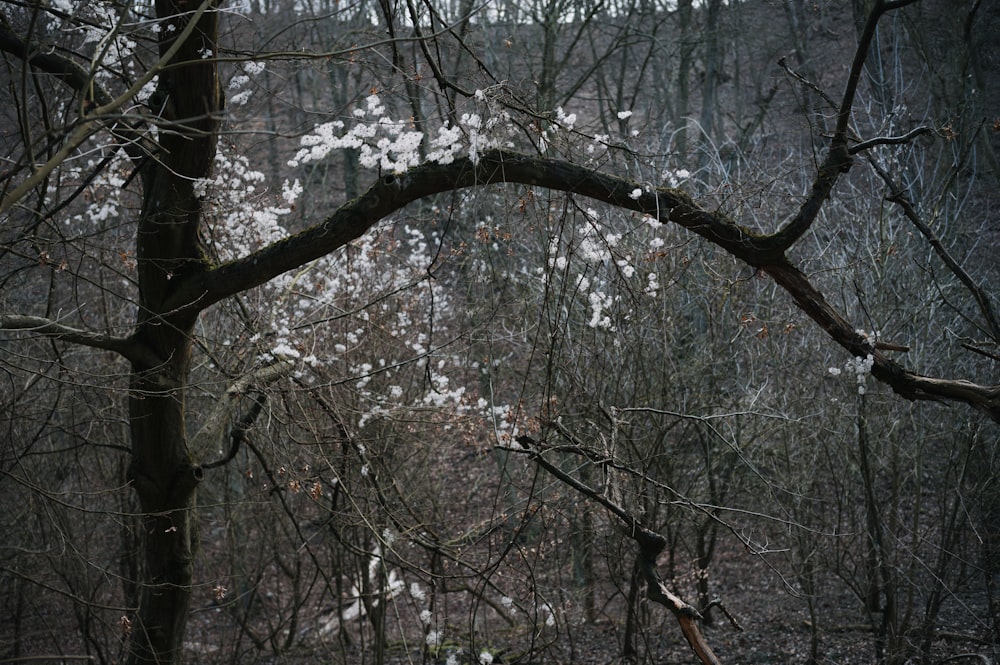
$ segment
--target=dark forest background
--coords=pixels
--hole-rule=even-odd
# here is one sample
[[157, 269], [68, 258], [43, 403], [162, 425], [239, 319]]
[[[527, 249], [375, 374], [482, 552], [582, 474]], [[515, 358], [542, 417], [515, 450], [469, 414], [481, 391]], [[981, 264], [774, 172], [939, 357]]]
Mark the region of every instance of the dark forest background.
[[[184, 242], [206, 266], [221, 266], [308, 229], [395, 174], [365, 157], [385, 133], [320, 154], [303, 152], [384, 118], [425, 137], [416, 154], [425, 160], [443, 126], [461, 132], [463, 158], [475, 141], [624, 178], [643, 194], [673, 188], [752, 234], [770, 233], [798, 214], [828, 154], [858, 43], [882, 2], [775, 0], [250, 1], [212, 5], [219, 28], [185, 57], [217, 72], [207, 88], [162, 54], [193, 2], [0, 2], [0, 195], [0, 662], [305, 663], [521, 663], [696, 662], [675, 616], [648, 597], [639, 542], [610, 505], [664, 539], [655, 561], [663, 587], [700, 612], [701, 631], [722, 663], [991, 663], [1000, 658], [1000, 459], [997, 387], [1000, 334], [996, 310], [1000, 125], [1000, 4], [976, 0], [888, 3], [868, 48], [846, 139], [859, 149], [810, 227], [787, 254], [875, 354], [952, 385], [954, 396], [898, 390], [863, 355], [844, 352], [769, 275], [709, 239], [620, 206], [528, 182], [453, 188], [401, 207], [357, 240], [181, 320], [149, 306], [154, 269], [165, 284], [188, 279], [189, 264], [162, 257], [155, 170], [207, 137], [202, 174], [182, 175], [201, 220]], [[136, 414], [165, 395], [179, 405], [184, 472], [196, 475], [197, 493], [185, 507], [151, 508], [143, 494]], [[175, 584], [156, 580], [154, 543], [174, 533], [188, 538], [179, 651], [156, 657], [137, 632], [155, 632], [142, 600]], [[149, 382], [143, 331], [158, 330], [189, 348], [180, 388]], [[207, 112], [176, 112], [188, 88]], [[126, 96], [90, 130], [88, 112]], [[81, 127], [87, 137], [61, 154]]]

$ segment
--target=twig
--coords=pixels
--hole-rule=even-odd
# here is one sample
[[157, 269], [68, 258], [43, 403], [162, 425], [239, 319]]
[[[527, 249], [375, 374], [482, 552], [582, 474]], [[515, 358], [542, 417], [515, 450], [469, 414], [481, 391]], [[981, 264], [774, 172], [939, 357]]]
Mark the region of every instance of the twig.
[[638, 562], [647, 586], [647, 597], [652, 601], [664, 606], [675, 616], [690, 647], [704, 665], [722, 665], [706, 641], [697, 623], [704, 618], [698, 610], [667, 589], [660, 579], [656, 569], [657, 556], [667, 547], [665, 538], [642, 524], [638, 519], [623, 508], [546, 460], [538, 448], [539, 442], [529, 436], [523, 435], [515, 438], [532, 460], [556, 478], [607, 509], [622, 520], [623, 532], [635, 541], [639, 548]]
[[894, 181], [890, 175], [870, 153], [867, 158], [871, 166], [890, 189], [887, 200], [898, 205], [908, 219], [928, 241], [935, 252], [950, 270], [967, 288], [975, 300], [986, 323], [988, 332], [993, 339], [1000, 341], [1000, 321], [990, 299], [990, 294], [978, 284], [949, 252], [941, 240], [919, 214], [903, 188]]
[[815, 92], [832, 107], [836, 107], [836, 102], [821, 88], [816, 84], [801, 74], [791, 68], [787, 63], [787, 58], [783, 56], [779, 59], [777, 64], [785, 70], [787, 74]]
[[703, 614], [708, 612], [708, 610], [714, 607], [718, 607], [728, 619], [733, 627], [739, 632], [743, 632], [745, 630], [724, 604], [721, 598], [714, 598], [705, 608], [701, 609]]
[[990, 352], [984, 349], [979, 348], [968, 343], [963, 342], [961, 345], [964, 348], [975, 353], [982, 355], [998, 362], [1000, 362], [1000, 355]]

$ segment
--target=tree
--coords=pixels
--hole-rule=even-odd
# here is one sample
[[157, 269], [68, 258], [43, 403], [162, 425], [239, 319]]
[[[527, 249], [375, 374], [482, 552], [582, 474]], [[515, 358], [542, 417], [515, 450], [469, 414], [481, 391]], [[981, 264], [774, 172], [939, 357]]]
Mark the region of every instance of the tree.
[[[26, 314], [5, 303], [0, 329], [119, 355], [129, 363], [127, 484], [134, 490], [141, 512], [142, 574], [136, 615], [131, 621], [128, 660], [134, 663], [180, 663], [191, 598], [198, 537], [195, 494], [211, 463], [193, 449], [186, 406], [191, 400], [192, 358], [203, 339], [198, 329], [208, 312], [290, 272], [300, 270], [363, 237], [382, 220], [420, 200], [458, 190], [502, 183], [566, 192], [684, 228], [770, 278], [837, 344], [877, 379], [906, 399], [963, 403], [1000, 423], [1000, 387], [910, 370], [889, 356], [901, 346], [859, 331], [791, 257], [855, 162], [881, 147], [905, 144], [932, 132], [922, 125], [898, 134], [856, 134], [852, 124], [865, 64], [881, 19], [913, 2], [883, 0], [870, 7], [835, 115], [834, 128], [807, 192], [785, 222], [746, 223], [695, 199], [683, 186], [654, 186], [608, 173], [572, 150], [571, 119], [551, 108], [517, 114], [502, 93], [467, 91], [439, 68], [436, 37], [413, 36], [438, 86], [485, 108], [432, 129], [414, 110], [414, 128], [393, 119], [373, 92], [352, 128], [326, 122], [310, 133], [297, 162], [316, 161], [332, 150], [358, 151], [360, 165], [379, 168], [379, 176], [365, 192], [310, 223], [300, 232], [227, 257], [209, 236], [207, 188], [237, 174], [217, 170], [226, 108], [221, 62], [255, 60], [261, 53], [224, 49], [220, 37], [221, 3], [162, 0], [150, 6], [102, 6], [114, 29], [99, 35], [91, 58], [71, 49], [50, 48], [58, 22], [94, 28], [69, 7], [30, 5], [7, 9], [0, 23], [0, 49], [20, 63], [15, 82], [19, 152], [5, 176], [0, 212], [6, 219], [5, 256], [13, 276], [48, 262], [43, 253], [29, 250], [35, 238], [58, 233], [58, 214], [86, 191], [89, 183], [119, 168], [121, 189], [134, 189], [134, 226], [122, 226], [121, 258], [135, 261], [135, 281], [124, 286], [80, 283], [82, 290], [95, 289], [111, 311], [96, 329], [83, 305], [71, 324], [54, 311]], [[894, 174], [873, 157], [872, 162], [890, 189], [890, 198], [926, 237], [943, 262], [967, 288], [981, 332], [996, 344], [1000, 330], [991, 294], [946, 251]], [[127, 30], [136, 17], [146, 22], [156, 48], [146, 57]], [[410, 28], [415, 31], [439, 19], [431, 5], [411, 6]], [[41, 114], [41, 129], [33, 117], [59, 88], [72, 92], [72, 103]], [[267, 385], [283, 359], [274, 354], [274, 363], [253, 373], [253, 386]], [[715, 94], [717, 72], [716, 49], [710, 45], [706, 86]], [[678, 601], [670, 607], [688, 627], [691, 608]], [[607, 138], [591, 142], [607, 150], [612, 165], [619, 151]], [[552, 99], [556, 73], [547, 71], [543, 98]], [[313, 56], [349, 59], [360, 47]], [[102, 156], [94, 165], [77, 166], [90, 149]], [[50, 198], [66, 184], [73, 190], [67, 198]], [[650, 594], [664, 599], [650, 572]], [[409, 39], [390, 32], [394, 49]], [[75, 281], [74, 267], [54, 279]], [[86, 248], [75, 265], [92, 260]], [[122, 320], [129, 310], [135, 318], [126, 327]], [[714, 106], [706, 96], [704, 118]], [[557, 149], [567, 158], [547, 157]], [[655, 556], [646, 551], [647, 568]]]

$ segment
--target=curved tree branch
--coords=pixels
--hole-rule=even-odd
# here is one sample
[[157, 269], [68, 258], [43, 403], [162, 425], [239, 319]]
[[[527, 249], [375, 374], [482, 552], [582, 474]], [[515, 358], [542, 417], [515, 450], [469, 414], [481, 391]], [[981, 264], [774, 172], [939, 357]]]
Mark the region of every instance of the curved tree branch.
[[895, 145], [907, 143], [921, 135], [925, 134], [934, 133], [930, 127], [922, 126], [914, 129], [904, 135], [896, 136], [877, 137], [863, 141], [853, 146], [849, 149], [849, 153], [853, 155], [879, 145]]
[[868, 17], [858, 43], [850, 71], [836, 116], [837, 121], [827, 154], [818, 171], [810, 192], [796, 215], [782, 230], [775, 234], [782, 251], [787, 250], [811, 227], [840, 176], [851, 168], [853, 152], [848, 147], [850, 118], [860, 80], [880, 18], [886, 13], [911, 3], [915, 0], [903, 0], [892, 2], [878, 0]]
[[23, 39], [13, 31], [5, 20], [0, 20], [0, 51], [9, 53], [23, 60], [26, 64], [50, 75], [66, 84], [69, 88], [87, 96], [89, 100], [100, 106], [111, 104], [113, 99], [100, 85], [92, 82], [90, 72], [73, 60], [39, 48]]
[[753, 266], [761, 266], [780, 257], [773, 240], [738, 225], [722, 213], [707, 211], [699, 206], [682, 190], [666, 188], [645, 191], [633, 199], [636, 183], [564, 161], [534, 157], [508, 151], [496, 150], [482, 155], [475, 161], [465, 157], [446, 165], [430, 163], [412, 169], [403, 174], [384, 176], [360, 197], [345, 204], [317, 225], [238, 260], [181, 280], [168, 305], [175, 312], [200, 311], [232, 295], [264, 283], [278, 275], [326, 255], [359, 237], [380, 220], [421, 198], [458, 189], [501, 183], [533, 185], [589, 197], [617, 207], [653, 216], [663, 222], [673, 222], [702, 236]]
[[1000, 423], [1000, 386], [986, 386], [959, 379], [943, 379], [921, 376], [902, 367], [860, 334], [783, 254], [781, 233], [765, 237], [741, 226], [723, 214], [703, 209], [681, 190], [666, 187], [644, 192], [633, 198], [636, 183], [565, 162], [494, 150], [474, 162], [466, 157], [447, 165], [425, 164], [400, 175], [385, 176], [360, 197], [347, 203], [320, 223], [303, 232], [247, 256], [214, 269], [182, 278], [169, 303], [169, 309], [180, 315], [193, 315], [232, 295], [264, 283], [278, 275], [323, 256], [356, 239], [382, 219], [417, 199], [461, 188], [498, 183], [517, 183], [573, 193], [657, 218], [661, 223], [675, 223], [701, 236], [746, 263], [770, 275], [831, 338], [854, 356], [874, 355], [873, 375], [909, 400], [953, 401], [970, 404]]
[[822, 293], [811, 284], [806, 276], [786, 258], [761, 268], [791, 295], [796, 304], [836, 342], [856, 357], [873, 356], [872, 375], [901, 396], [910, 400], [948, 401], [965, 403], [985, 413], [996, 422], [1000, 422], [1000, 385], [981, 385], [962, 379], [942, 379], [920, 375], [906, 369], [886, 355], [883, 348], [864, 337], [838, 312], [828, 303]]

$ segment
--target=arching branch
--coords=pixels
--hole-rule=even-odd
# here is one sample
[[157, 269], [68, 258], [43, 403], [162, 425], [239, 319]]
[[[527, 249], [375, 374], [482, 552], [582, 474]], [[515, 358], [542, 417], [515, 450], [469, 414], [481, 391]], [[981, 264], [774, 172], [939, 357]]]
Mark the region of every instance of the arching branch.
[[564, 161], [534, 157], [509, 151], [495, 150], [482, 155], [475, 161], [465, 157], [446, 165], [431, 163], [416, 167], [400, 175], [386, 175], [360, 197], [345, 204], [323, 221], [303, 232], [242, 258], [201, 274], [189, 277], [176, 290], [169, 304], [170, 309], [179, 312], [188, 309], [198, 311], [246, 289], [261, 285], [276, 276], [328, 254], [362, 235], [379, 221], [418, 199], [459, 189], [501, 183], [532, 185], [589, 197], [622, 208], [678, 224], [700, 235], [752, 265], [761, 266], [777, 258], [770, 239], [739, 226], [723, 214], [710, 212], [700, 207], [683, 191], [671, 188], [642, 191], [638, 197], [633, 194], [637, 187], [635, 182]]
[[705, 210], [681, 190], [670, 188], [643, 191], [635, 198], [636, 183], [566, 162], [503, 151], [491, 151], [474, 162], [466, 157], [447, 165], [425, 164], [400, 175], [384, 176], [362, 196], [347, 203], [322, 222], [301, 233], [218, 268], [184, 278], [172, 296], [168, 307], [177, 314], [196, 313], [230, 296], [262, 284], [280, 274], [321, 257], [358, 238], [380, 220], [423, 197], [463, 188], [498, 183], [533, 185], [585, 196], [624, 209], [650, 215], [663, 223], [674, 223], [698, 234], [744, 262], [768, 274], [791, 295], [797, 305], [835, 341], [854, 356], [874, 355], [873, 375], [903, 397], [913, 400], [951, 401], [970, 404], [1000, 423], [1000, 386], [986, 386], [959, 379], [928, 378], [905, 369], [856, 332], [856, 327], [828, 303], [822, 293], [784, 255], [782, 233], [769, 236], [757, 234], [720, 213]]

